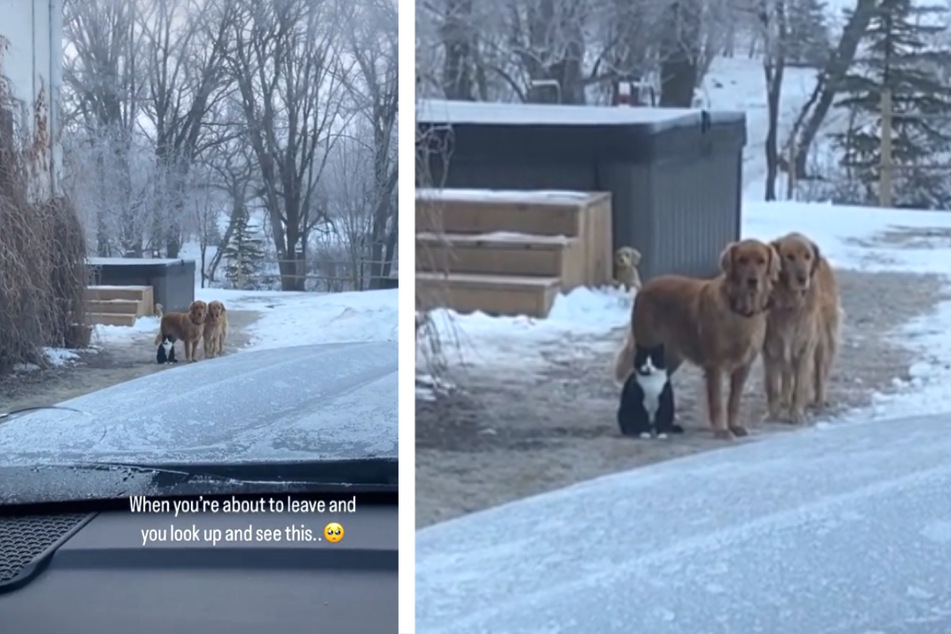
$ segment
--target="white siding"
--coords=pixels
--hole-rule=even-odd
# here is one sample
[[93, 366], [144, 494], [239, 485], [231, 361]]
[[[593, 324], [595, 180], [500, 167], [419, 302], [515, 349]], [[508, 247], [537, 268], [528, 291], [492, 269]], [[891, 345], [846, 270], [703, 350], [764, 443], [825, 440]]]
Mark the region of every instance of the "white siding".
[[38, 158], [45, 169], [38, 170], [39, 176], [33, 191], [49, 195], [53, 187], [58, 194], [61, 165], [61, 151], [58, 141], [58, 108], [49, 108], [50, 103], [58, 103], [61, 81], [63, 51], [62, 36], [62, 0], [0, 0], [0, 35], [7, 41], [8, 47], [3, 57], [2, 72], [10, 82], [14, 96], [18, 101], [20, 121], [34, 128], [33, 108], [39, 95], [44, 95], [44, 106], [40, 116], [46, 119], [50, 139], [45, 156]]

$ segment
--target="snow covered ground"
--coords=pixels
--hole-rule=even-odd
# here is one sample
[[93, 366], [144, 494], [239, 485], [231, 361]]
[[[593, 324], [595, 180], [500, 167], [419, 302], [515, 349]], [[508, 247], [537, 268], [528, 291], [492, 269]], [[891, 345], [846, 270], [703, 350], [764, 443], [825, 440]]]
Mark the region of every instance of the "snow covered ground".
[[[951, 213], [850, 207], [790, 202], [771, 203], [746, 201], [743, 208], [743, 237], [771, 239], [789, 231], [801, 231], [813, 238], [836, 268], [873, 272], [886, 271], [951, 275]], [[631, 300], [613, 289], [597, 291], [582, 288], [557, 298], [549, 319], [539, 320], [523, 317], [490, 317], [484, 314], [459, 315], [453, 311], [440, 310], [430, 313], [431, 327], [437, 328], [440, 340], [458, 343], [444, 348], [450, 362], [470, 364], [505, 365], [516, 359], [523, 365], [531, 361], [542, 364], [545, 359], [525, 353], [526, 347], [590, 334], [607, 333], [626, 324], [630, 317]], [[911, 383], [905, 383], [895, 374], [896, 386], [902, 388], [892, 395], [877, 395], [870, 411], [854, 411], [845, 418], [889, 417], [951, 412], [951, 334], [945, 326], [951, 322], [951, 302], [940, 303], [937, 313], [918, 318], [891, 335], [918, 354], [918, 360], [911, 370]], [[892, 243], [882, 239], [888, 232], [917, 230], [913, 242]], [[425, 388], [418, 388], [418, 397], [429, 398]]]
[[[252, 342], [241, 350], [276, 348], [321, 343], [371, 341], [395, 341], [397, 336], [397, 289], [389, 290], [325, 294], [269, 291], [250, 291], [197, 288], [195, 298], [206, 301], [221, 300], [229, 310], [245, 310], [259, 312], [260, 318], [248, 328]], [[141, 336], [142, 332], [158, 332], [158, 317], [145, 317], [137, 320], [133, 327], [96, 326], [95, 341], [103, 346]]]

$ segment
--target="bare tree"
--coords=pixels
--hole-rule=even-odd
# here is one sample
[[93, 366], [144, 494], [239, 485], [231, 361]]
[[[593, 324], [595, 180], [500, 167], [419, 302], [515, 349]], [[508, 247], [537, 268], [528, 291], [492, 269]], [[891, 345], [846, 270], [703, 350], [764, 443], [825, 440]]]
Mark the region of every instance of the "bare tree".
[[786, 48], [788, 36], [787, 18], [785, 0], [760, 0], [758, 15], [762, 26], [765, 45], [763, 64], [767, 93], [768, 127], [765, 147], [766, 165], [765, 200], [771, 201], [776, 199], [776, 183], [779, 167], [778, 134], [779, 114], [782, 85], [786, 62]]
[[364, 264], [369, 254], [366, 247], [369, 237], [373, 235], [373, 210], [375, 206], [375, 193], [373, 168], [374, 148], [357, 136], [343, 139], [337, 145], [329, 162], [325, 183], [331, 217], [335, 228], [335, 248], [328, 249], [328, 255], [335, 261], [340, 253], [344, 253], [347, 261], [347, 267], [353, 289], [362, 290], [368, 287], [368, 268]]
[[137, 16], [144, 38], [144, 60], [147, 70], [148, 91], [143, 110], [152, 125], [156, 160], [166, 176], [163, 204], [154, 210], [154, 240], [163, 246], [168, 258], [177, 258], [183, 239], [182, 225], [188, 172], [197, 155], [205, 149], [209, 140], [216, 144], [220, 139], [216, 136], [203, 135], [209, 110], [226, 93], [222, 88], [224, 76], [223, 60], [234, 25], [237, 10], [232, 2], [215, 3], [199, 0], [139, 0], [143, 8]]
[[473, 10], [473, 0], [446, 0], [441, 31], [441, 40], [445, 48], [442, 77], [442, 87], [446, 97], [455, 100], [472, 100], [475, 94], [476, 74], [478, 66], [476, 59], [477, 42], [474, 31]]
[[214, 143], [214, 152], [204, 152], [199, 162], [206, 168], [209, 184], [217, 189], [222, 194], [228, 222], [224, 232], [218, 232], [217, 248], [203, 271], [203, 278], [213, 282], [216, 278], [216, 273], [223, 257], [225, 248], [231, 241], [235, 231], [237, 221], [245, 208], [249, 207], [253, 197], [252, 191], [259, 182], [257, 165], [254, 152], [246, 141], [243, 108], [236, 94], [214, 103], [209, 119], [215, 123], [207, 134], [218, 134], [219, 140]]
[[269, 219], [280, 268], [282, 288], [286, 290], [304, 290], [307, 234], [318, 224], [327, 221], [326, 210], [318, 207], [315, 194], [329, 153], [348, 120], [344, 95], [349, 68], [341, 55], [341, 16], [336, 3], [330, 0], [279, 0], [263, 3], [252, 0], [233, 0], [239, 12], [241, 26], [235, 26], [230, 33], [233, 44], [226, 58], [230, 77], [235, 84], [245, 117], [247, 140], [253, 150], [260, 169], [261, 194]]
[[836, 48], [829, 57], [823, 69], [818, 73], [816, 85], [811, 95], [801, 109], [792, 128], [788, 143], [793, 145], [794, 161], [793, 169], [798, 178], [805, 177], [809, 151], [832, 105], [844, 79], [853, 63], [861, 40], [867, 29], [878, 4], [878, 0], [857, 0], [856, 6], [849, 16]]
[[201, 277], [201, 287], [204, 288], [208, 279], [208, 249], [213, 246], [217, 247], [215, 255], [222, 250], [221, 232], [218, 227], [223, 196], [221, 190], [216, 186], [212, 169], [209, 165], [195, 164], [188, 172], [191, 181], [188, 188], [190, 194], [184, 206], [190, 210], [188, 226], [184, 228], [193, 230], [198, 239], [199, 251], [199, 269]]
[[703, 6], [701, 0], [675, 0], [666, 7], [661, 34], [660, 47], [660, 106], [665, 107], [689, 107], [693, 104], [694, 92], [702, 77], [700, 71], [702, 52], [702, 24]]
[[620, 82], [655, 83], [666, 105], [691, 105], [694, 92], [716, 53], [725, 45], [730, 21], [728, 0], [491, 0], [476, 3], [469, 0], [422, 0], [417, 3], [417, 73], [423, 82], [423, 95], [434, 94], [450, 98], [501, 101], [557, 102], [576, 104], [614, 102]]
[[[136, 27], [135, 4], [116, 0], [67, 0], [64, 4], [64, 36], [67, 52], [63, 70], [63, 120], [65, 128], [80, 131], [90, 146], [83, 151], [95, 160], [97, 168], [93, 178], [98, 187], [98, 196], [88, 187], [86, 193], [103, 204], [90, 203], [97, 210], [95, 215], [97, 252], [103, 256], [112, 255], [113, 247], [118, 247], [122, 254], [137, 255], [143, 251], [142, 235], [137, 229], [141, 212], [132, 179], [133, 148], [144, 88], [138, 63], [142, 49], [142, 36]], [[107, 221], [108, 201], [120, 210], [113, 227]], [[72, 149], [79, 152], [81, 146], [75, 144]]]
[[98, 253], [103, 256], [141, 257], [150, 225], [151, 211], [156, 197], [160, 195], [162, 176], [156, 169], [150, 144], [144, 136], [112, 127], [72, 131], [63, 137], [64, 189], [69, 192], [87, 231], [87, 238], [95, 240]]
[[372, 133], [371, 225], [368, 237], [371, 287], [375, 289], [390, 272], [398, 239], [398, 208], [395, 198], [398, 175], [397, 146], [398, 86], [398, 31], [397, 8], [394, 0], [364, 0], [361, 4], [349, 6], [357, 9], [348, 13], [349, 54], [356, 60], [359, 73], [351, 74], [347, 85], [360, 117]]

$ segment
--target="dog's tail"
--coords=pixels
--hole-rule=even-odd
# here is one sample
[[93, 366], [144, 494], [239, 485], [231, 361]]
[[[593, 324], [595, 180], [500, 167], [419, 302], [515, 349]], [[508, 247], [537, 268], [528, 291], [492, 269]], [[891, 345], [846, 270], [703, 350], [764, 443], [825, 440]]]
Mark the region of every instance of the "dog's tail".
[[636, 349], [632, 328], [628, 327], [623, 347], [618, 352], [615, 358], [614, 365], [614, 380], [619, 385], [623, 385], [633, 368]]
[[[154, 314], [161, 320], [164, 314], [163, 311], [163, 307], [161, 303], [155, 303]], [[160, 329], [154, 340], [154, 345], [159, 345], [163, 339], [163, 334], [160, 326]]]

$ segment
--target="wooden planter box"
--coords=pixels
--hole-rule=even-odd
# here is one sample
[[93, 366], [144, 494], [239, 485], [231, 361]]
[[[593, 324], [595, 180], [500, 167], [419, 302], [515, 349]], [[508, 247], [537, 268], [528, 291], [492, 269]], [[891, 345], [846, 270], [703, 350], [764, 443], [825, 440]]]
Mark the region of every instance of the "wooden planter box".
[[84, 325], [74, 324], [68, 328], [65, 338], [64, 344], [66, 348], [73, 349], [84, 349], [90, 347], [93, 326], [89, 325]]

